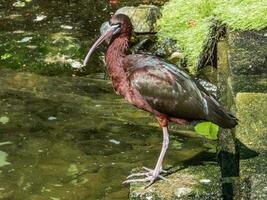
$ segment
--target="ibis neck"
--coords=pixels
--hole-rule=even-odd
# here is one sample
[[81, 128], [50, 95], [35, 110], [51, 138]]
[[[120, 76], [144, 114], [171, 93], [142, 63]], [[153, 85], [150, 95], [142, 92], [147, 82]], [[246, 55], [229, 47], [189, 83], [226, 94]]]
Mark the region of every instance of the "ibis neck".
[[128, 84], [126, 76], [124, 69], [125, 62], [123, 61], [127, 54], [126, 53], [129, 46], [129, 38], [127, 37], [119, 37], [115, 39], [114, 39], [109, 46], [106, 55], [106, 61], [108, 68], [109, 75], [113, 83], [114, 88], [119, 94], [124, 95], [127, 88], [125, 88]]
[[129, 46], [129, 39], [126, 37], [119, 37], [111, 41], [111, 42], [108, 48], [106, 55], [106, 60], [108, 67], [112, 67], [114, 65], [119, 66], [117, 65], [121, 63], [118, 63], [118, 62], [123, 59], [126, 55], [127, 50]]

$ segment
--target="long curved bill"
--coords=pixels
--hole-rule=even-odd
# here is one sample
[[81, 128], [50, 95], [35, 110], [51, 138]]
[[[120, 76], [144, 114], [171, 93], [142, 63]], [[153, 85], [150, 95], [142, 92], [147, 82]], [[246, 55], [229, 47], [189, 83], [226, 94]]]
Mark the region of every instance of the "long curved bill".
[[114, 25], [112, 26], [108, 26], [106, 30], [93, 45], [90, 49], [85, 58], [83, 62], [83, 66], [85, 66], [87, 63], [91, 55], [98, 46], [104, 41], [112, 36], [117, 30], [118, 26]]

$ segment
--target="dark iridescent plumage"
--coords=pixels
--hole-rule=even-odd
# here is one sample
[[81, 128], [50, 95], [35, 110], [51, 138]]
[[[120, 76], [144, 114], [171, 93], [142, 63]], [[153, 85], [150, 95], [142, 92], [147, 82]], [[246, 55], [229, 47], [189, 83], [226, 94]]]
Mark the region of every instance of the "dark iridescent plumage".
[[130, 103], [139, 108], [149, 112], [155, 116], [163, 130], [163, 143], [161, 152], [154, 170], [143, 168], [148, 172], [132, 174], [127, 178], [145, 176], [145, 178], [130, 179], [125, 181], [125, 183], [134, 182], [149, 181], [151, 185], [157, 178], [165, 179], [159, 174], [162, 170], [162, 164], [164, 156], [168, 147], [169, 139], [167, 126], [169, 121], [182, 124], [192, 120], [205, 120], [213, 122], [224, 128], [233, 128], [237, 123], [237, 119], [226, 111], [202, 86], [187, 74], [183, 70], [156, 57], [142, 54], [127, 54], [127, 50], [129, 46], [129, 41], [132, 31], [132, 26], [129, 18], [124, 15], [120, 14], [112, 17], [106, 30], [101, 37], [97, 40], [88, 53], [83, 64], [87, 62], [94, 49], [102, 42], [107, 39], [111, 39], [106, 55], [106, 62], [108, 67], [108, 71], [114, 87], [115, 91], [126, 99]]
[[150, 106], [161, 113], [173, 118], [182, 118], [190, 121], [193, 120], [205, 120], [213, 122], [224, 128], [232, 128], [237, 124], [236, 119], [223, 108], [219, 104], [203, 87], [181, 69], [158, 58], [153, 56], [135, 54], [133, 55], [129, 55], [124, 58], [125, 70], [128, 79], [131, 84], [131, 86], [138, 90], [145, 101], [147, 101]]

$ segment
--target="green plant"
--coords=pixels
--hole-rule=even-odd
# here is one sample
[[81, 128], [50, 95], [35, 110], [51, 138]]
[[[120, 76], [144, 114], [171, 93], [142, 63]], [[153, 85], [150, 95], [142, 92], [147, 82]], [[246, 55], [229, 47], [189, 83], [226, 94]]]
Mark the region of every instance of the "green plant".
[[197, 134], [201, 135], [209, 139], [214, 140], [218, 139], [219, 126], [211, 122], [200, 122], [202, 123], [198, 123], [194, 128]]

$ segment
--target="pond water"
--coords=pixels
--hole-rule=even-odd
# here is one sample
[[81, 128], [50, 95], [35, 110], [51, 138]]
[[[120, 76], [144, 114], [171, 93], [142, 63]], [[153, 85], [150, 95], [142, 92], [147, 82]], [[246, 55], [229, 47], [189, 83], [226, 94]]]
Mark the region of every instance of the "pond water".
[[[115, 7], [110, 5], [108, 1], [83, 0], [79, 1], [63, 0], [52, 1], [42, 0], [29, 0], [21, 1], [1, 0], [0, 5], [0, 53], [1, 57], [0, 62], [0, 193], [0, 199], [25, 200], [50, 200], [127, 199], [129, 188], [121, 184], [133, 168], [144, 166], [150, 167], [154, 166], [161, 147], [162, 135], [161, 130], [152, 116], [129, 105], [122, 99], [114, 93], [110, 81], [105, 78], [105, 68], [100, 57], [103, 53], [104, 47], [95, 53], [86, 70], [81, 72], [73, 70], [71, 66], [75, 61], [79, 62], [83, 58], [89, 46], [98, 35], [101, 23], [109, 18], [110, 14], [118, 7], [125, 5], [136, 5], [142, 3], [149, 3], [153, 1], [121, 1]], [[198, 161], [208, 151], [207, 144], [202, 138], [197, 137], [186, 127], [180, 127], [173, 125], [171, 129], [171, 143], [163, 165], [168, 168]]]

